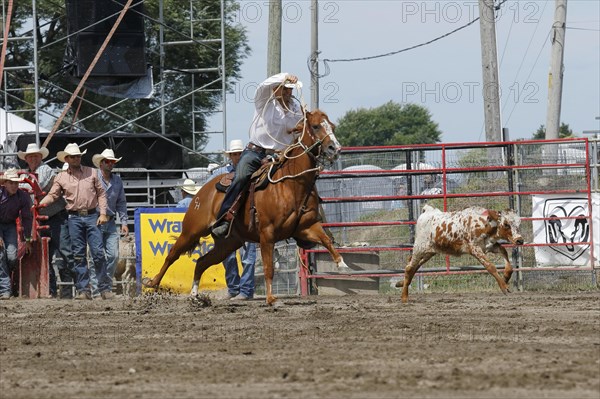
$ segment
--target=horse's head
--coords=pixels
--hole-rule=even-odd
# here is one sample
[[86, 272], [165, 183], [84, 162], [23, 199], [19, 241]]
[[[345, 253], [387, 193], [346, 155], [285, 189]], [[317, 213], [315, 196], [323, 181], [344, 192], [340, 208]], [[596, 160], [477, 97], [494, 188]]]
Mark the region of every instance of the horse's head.
[[301, 142], [306, 148], [310, 149], [311, 153], [319, 158], [325, 158], [331, 163], [337, 159], [341, 150], [341, 146], [334, 134], [335, 126], [329, 119], [325, 113], [319, 110], [305, 113], [305, 118], [298, 123], [297, 130], [302, 132]]

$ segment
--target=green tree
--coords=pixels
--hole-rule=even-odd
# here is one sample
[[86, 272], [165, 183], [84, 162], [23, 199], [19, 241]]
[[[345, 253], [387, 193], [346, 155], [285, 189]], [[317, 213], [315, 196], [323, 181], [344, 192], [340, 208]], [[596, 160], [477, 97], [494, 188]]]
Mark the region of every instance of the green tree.
[[[190, 33], [193, 29], [195, 44], [159, 47], [160, 26], [158, 22], [159, 10], [159, 0], [146, 0], [144, 3], [147, 63], [153, 66], [154, 83], [157, 90], [153, 99], [123, 100], [86, 92], [84, 101], [78, 111], [77, 120], [86, 119], [77, 126], [88, 131], [102, 132], [117, 128], [129, 132], [161, 131], [161, 112], [155, 112], [162, 104], [177, 100], [165, 109], [166, 118], [165, 129], [166, 133], [179, 133], [187, 144], [191, 144], [192, 130], [192, 114], [195, 119], [195, 131], [201, 131], [205, 127], [207, 118], [221, 100], [219, 72], [182, 73], [182, 70], [214, 67], [221, 56], [219, 44], [205, 40], [221, 37], [220, 26], [220, 0], [199, 0], [183, 6], [181, 2], [173, 0], [164, 0], [164, 42], [191, 41]], [[58, 115], [65, 106], [77, 84], [71, 77], [63, 60], [67, 43], [67, 19], [64, 3], [61, 7], [55, 0], [37, 0], [37, 21], [31, 21], [31, 2], [15, 2], [15, 6], [10, 36], [25, 36], [33, 32], [26, 30], [33, 25], [38, 41], [38, 55], [40, 106], [42, 113]], [[240, 78], [241, 63], [250, 53], [245, 27], [234, 20], [240, 5], [236, 0], [225, 0], [225, 71], [228, 89]], [[32, 70], [10, 71], [11, 87], [17, 86], [24, 90], [11, 93], [7, 104], [1, 104], [11, 109], [31, 109], [33, 101], [32, 89], [34, 82]], [[5, 66], [21, 66], [33, 62], [33, 51], [30, 41], [14, 41], [9, 43]], [[68, 122], [74, 119], [79, 103], [75, 101], [61, 128], [68, 127]], [[196, 94], [192, 105], [192, 96], [185, 96], [192, 86], [196, 88], [207, 85], [206, 89], [215, 89]], [[164, 97], [161, 99], [160, 82], [161, 71], [164, 75]], [[134, 124], [123, 126], [125, 122], [149, 113]], [[206, 142], [207, 137], [201, 137], [196, 144], [200, 149]], [[163, 71], [159, 61], [161, 50], [165, 53]], [[25, 112], [21, 116], [33, 121], [33, 114]], [[110, 112], [100, 112], [99, 107], [110, 107]]]
[[435, 143], [440, 141], [441, 132], [438, 128], [438, 124], [433, 121], [429, 112], [426, 108], [415, 104], [399, 104], [392, 101], [376, 108], [351, 110], [341, 117], [337, 124], [336, 134], [342, 145], [347, 146], [403, 145]]
[[[572, 130], [573, 129], [570, 129], [568, 124], [562, 123], [561, 124], [559, 128], [559, 138], [564, 138], [573, 137], [575, 136]], [[532, 138], [534, 140], [542, 140], [546, 138], [546, 130], [544, 125], [542, 124], [537, 130], [534, 134]]]

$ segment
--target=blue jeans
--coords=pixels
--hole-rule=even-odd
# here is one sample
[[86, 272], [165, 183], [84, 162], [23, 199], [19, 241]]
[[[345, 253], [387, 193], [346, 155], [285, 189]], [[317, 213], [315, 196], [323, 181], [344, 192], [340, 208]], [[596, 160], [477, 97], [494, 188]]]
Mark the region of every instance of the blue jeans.
[[[71, 243], [68, 231], [68, 216], [66, 211], [61, 211], [48, 219], [47, 223], [49, 227], [50, 240], [49, 245], [49, 256], [50, 292], [53, 296], [57, 296], [57, 279], [54, 266], [56, 267], [62, 283], [73, 283], [73, 256], [71, 250]], [[70, 286], [62, 286], [60, 292], [61, 299], [71, 297]]]
[[228, 190], [227, 191], [218, 215], [217, 219], [226, 213], [230, 209], [240, 192], [245, 189], [253, 173], [260, 168], [262, 159], [267, 155], [263, 152], [259, 153], [245, 149], [242, 153], [240, 160], [236, 168], [235, 176]]
[[68, 221], [69, 234], [70, 234], [74, 259], [75, 285], [79, 292], [90, 292], [90, 279], [87, 265], [86, 250], [89, 244], [91, 256], [94, 262], [95, 271], [98, 278], [98, 286], [100, 293], [106, 292], [112, 290], [112, 279], [109, 278], [106, 269], [106, 263], [102, 243], [102, 236], [100, 230], [96, 224], [99, 215], [95, 214], [84, 216], [74, 215], [70, 214]]
[[[98, 226], [102, 236], [103, 249], [106, 261], [106, 269], [108, 276], [112, 281], [115, 272], [118, 259], [119, 249], [119, 233], [113, 216], [110, 221], [103, 225]], [[92, 258], [89, 269], [90, 277], [90, 282], [93, 294], [98, 292], [98, 281], [95, 270], [94, 263]]]
[[0, 249], [0, 294], [11, 294], [11, 281], [10, 274], [12, 270], [14, 270], [17, 265], [17, 238], [16, 223], [0, 223], [0, 236], [5, 244]]
[[227, 257], [223, 262], [225, 269], [225, 275], [229, 295], [234, 296], [240, 294], [251, 299], [254, 294], [254, 278], [256, 255], [256, 244], [252, 242], [246, 242], [244, 246], [240, 249], [240, 253], [243, 269], [241, 278], [239, 274], [238, 265], [235, 251], [229, 255]]

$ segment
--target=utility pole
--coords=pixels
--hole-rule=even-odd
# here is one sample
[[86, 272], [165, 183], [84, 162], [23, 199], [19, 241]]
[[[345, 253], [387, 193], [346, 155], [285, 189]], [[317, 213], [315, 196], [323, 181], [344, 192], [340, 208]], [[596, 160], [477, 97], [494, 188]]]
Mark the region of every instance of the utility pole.
[[480, 33], [482, 60], [483, 84], [484, 115], [485, 125], [486, 141], [490, 141], [497, 142], [502, 140], [500, 116], [500, 100], [496, 41], [494, 0], [479, 0], [480, 28]]
[[311, 73], [311, 109], [314, 110], [319, 107], [319, 87], [318, 64], [318, 57], [319, 53], [318, 48], [318, 0], [312, 0], [311, 4], [311, 60], [310, 61], [311, 65], [310, 69]]
[[282, 10], [282, 0], [269, 0], [269, 21], [268, 32], [267, 77], [268, 77], [281, 72], [281, 56]]
[[551, 58], [548, 82], [548, 101], [546, 127], [546, 139], [555, 139], [559, 138], [559, 131], [563, 80], [564, 64], [563, 66], [566, 24], [567, 0], [555, 0], [555, 11], [553, 27]]

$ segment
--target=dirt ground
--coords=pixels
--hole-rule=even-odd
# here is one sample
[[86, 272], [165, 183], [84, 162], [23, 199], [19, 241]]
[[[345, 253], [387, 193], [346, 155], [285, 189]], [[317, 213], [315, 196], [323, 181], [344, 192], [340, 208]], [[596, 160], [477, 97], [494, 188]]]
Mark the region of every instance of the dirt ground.
[[189, 298], [154, 294], [138, 298], [88, 302], [20, 299], [0, 302], [0, 397], [5, 398], [230, 398], [234, 397], [291, 398], [396, 398], [400, 397], [453, 398], [600, 398], [600, 292], [546, 293], [515, 293], [505, 296], [498, 292], [470, 294], [411, 294], [412, 303], [402, 306], [398, 296], [324, 296], [281, 298], [275, 307], [267, 307], [262, 300], [238, 303], [213, 298], [210, 305]]

